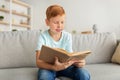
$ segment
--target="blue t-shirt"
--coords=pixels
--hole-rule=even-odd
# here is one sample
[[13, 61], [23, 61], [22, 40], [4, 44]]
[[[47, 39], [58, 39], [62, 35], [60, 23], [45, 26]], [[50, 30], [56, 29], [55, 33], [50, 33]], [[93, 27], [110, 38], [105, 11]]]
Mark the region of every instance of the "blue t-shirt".
[[72, 47], [72, 38], [71, 34], [65, 31], [62, 31], [62, 35], [59, 41], [55, 41], [50, 35], [47, 29], [46, 31], [45, 31], [41, 33], [40, 34], [39, 38], [38, 39], [37, 49], [35, 50], [41, 50], [42, 45], [45, 45], [56, 48], [61, 48], [69, 52], [73, 52]]

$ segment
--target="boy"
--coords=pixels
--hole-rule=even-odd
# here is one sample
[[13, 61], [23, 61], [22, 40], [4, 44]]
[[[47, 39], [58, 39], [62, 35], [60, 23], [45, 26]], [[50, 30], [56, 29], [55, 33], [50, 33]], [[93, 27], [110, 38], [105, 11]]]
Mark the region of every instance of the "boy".
[[85, 64], [85, 60], [72, 60], [62, 63], [58, 61], [60, 60], [56, 57], [55, 56], [55, 60], [54, 64], [50, 64], [43, 61], [39, 59], [41, 47], [42, 45], [46, 45], [52, 47], [58, 48], [62, 48], [70, 52], [72, 52], [72, 38], [71, 34], [63, 30], [64, 28], [65, 16], [65, 12], [63, 8], [61, 6], [57, 5], [52, 5], [48, 7], [46, 11], [46, 20], [45, 20], [47, 25], [49, 28], [49, 29], [40, 34], [39, 38], [38, 43], [36, 54], [36, 63], [39, 69], [38, 74], [38, 80], [55, 80], [56, 77], [63, 76], [68, 77], [74, 80], [90, 80], [90, 76], [88, 72], [82, 68]]

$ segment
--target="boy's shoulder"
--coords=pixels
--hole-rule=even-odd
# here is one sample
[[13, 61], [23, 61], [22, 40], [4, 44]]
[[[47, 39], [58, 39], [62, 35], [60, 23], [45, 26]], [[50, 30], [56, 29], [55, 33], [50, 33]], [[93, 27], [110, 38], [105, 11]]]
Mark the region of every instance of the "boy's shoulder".
[[39, 35], [40, 38], [47, 38], [48, 37], [48, 33], [46, 29], [45, 31], [42, 31]]
[[63, 29], [62, 33], [67, 35], [71, 35], [71, 33], [64, 30]]
[[70, 32], [64, 31], [62, 31], [63, 36], [66, 37], [71, 37], [72, 36]]
[[42, 32], [41, 31], [40, 35], [47, 35], [48, 34], [48, 30], [46, 30]]

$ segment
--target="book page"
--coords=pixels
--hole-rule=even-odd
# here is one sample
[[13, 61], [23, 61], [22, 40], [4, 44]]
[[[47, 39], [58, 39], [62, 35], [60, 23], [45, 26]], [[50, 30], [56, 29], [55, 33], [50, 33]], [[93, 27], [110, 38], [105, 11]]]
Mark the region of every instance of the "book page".
[[70, 55], [72, 60], [72, 58], [80, 59], [81, 60], [86, 58], [86, 56], [87, 56], [92, 52], [90, 51], [84, 51], [80, 52], [77, 52], [73, 53]]
[[55, 57], [58, 57], [58, 59], [60, 62], [64, 62], [74, 58], [79, 59], [84, 59], [87, 55], [91, 53], [90, 51], [77, 52], [71, 53], [68, 52], [63, 49], [55, 48], [53, 48], [43, 45], [41, 49], [40, 55], [39, 59], [40, 59], [48, 63], [52, 63], [52, 65], [55, 61]]
[[[39, 58], [44, 61], [50, 63], [54, 63], [55, 59], [55, 57], [59, 57], [58, 58], [60, 62], [65, 62], [69, 57], [65, 52], [57, 50], [58, 49], [51, 48], [46, 46], [42, 46], [41, 53], [40, 52], [40, 57]], [[65, 53], [65, 54], [64, 55], [64, 53]]]
[[79, 55], [90, 54], [92, 52], [90, 51], [82, 51], [80, 52], [74, 52], [69, 55], [71, 56], [75, 56]]

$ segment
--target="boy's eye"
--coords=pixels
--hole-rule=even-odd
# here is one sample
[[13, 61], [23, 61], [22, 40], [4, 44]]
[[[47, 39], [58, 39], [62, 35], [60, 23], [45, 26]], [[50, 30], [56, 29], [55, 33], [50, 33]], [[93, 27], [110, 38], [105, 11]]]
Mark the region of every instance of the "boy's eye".
[[63, 20], [61, 23], [62, 24], [64, 24]]
[[60, 24], [58, 23], [64, 24], [63, 20], [62, 22], [52, 22], [55, 24]]

